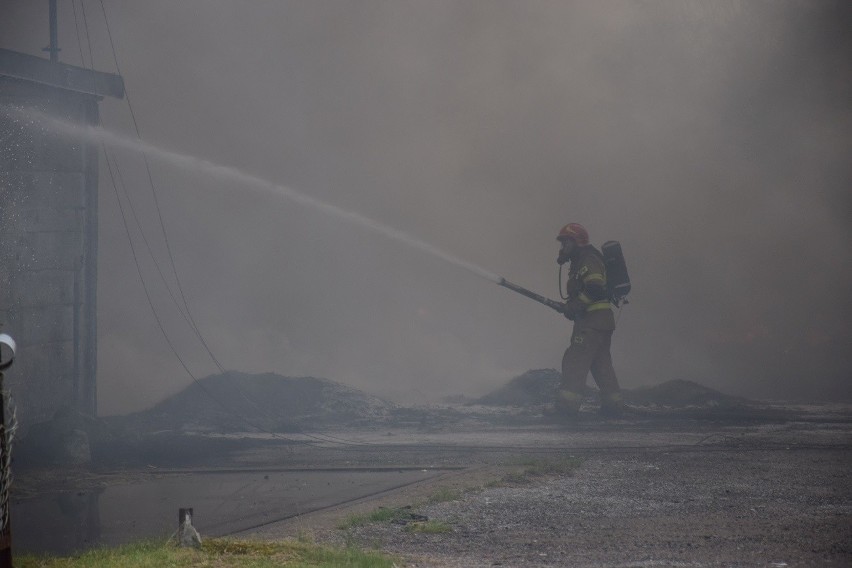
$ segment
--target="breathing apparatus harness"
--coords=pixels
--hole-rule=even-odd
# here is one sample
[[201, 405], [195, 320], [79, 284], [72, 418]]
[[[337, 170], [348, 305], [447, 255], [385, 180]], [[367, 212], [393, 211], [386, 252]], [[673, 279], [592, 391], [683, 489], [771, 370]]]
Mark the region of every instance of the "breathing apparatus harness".
[[[629, 304], [627, 296], [631, 289], [630, 281], [627, 270], [626, 264], [619, 241], [606, 241], [601, 248], [601, 253], [607, 273], [607, 293], [609, 301], [620, 310], [623, 304]], [[558, 288], [561, 300], [569, 300], [570, 296], [567, 292], [567, 287], [563, 287], [563, 266], [568, 262], [558, 262], [559, 266], [558, 277]]]
[[[601, 246], [601, 253], [607, 273], [607, 296], [610, 302], [620, 308], [622, 304], [628, 303], [626, 297], [630, 290], [630, 283], [624, 259], [620, 245], [617, 241], [608, 241]], [[544, 305], [561, 314], [566, 315], [566, 303], [552, 300], [500, 277], [497, 284]], [[557, 239], [561, 241], [564, 237], [569, 237], [582, 246], [589, 244], [587, 231], [580, 225], [575, 223], [570, 223], [561, 229]], [[562, 284], [562, 267], [570, 258], [560, 250], [560, 255], [557, 261], [559, 265], [558, 286], [561, 300], [570, 300], [566, 285], [564, 294]]]

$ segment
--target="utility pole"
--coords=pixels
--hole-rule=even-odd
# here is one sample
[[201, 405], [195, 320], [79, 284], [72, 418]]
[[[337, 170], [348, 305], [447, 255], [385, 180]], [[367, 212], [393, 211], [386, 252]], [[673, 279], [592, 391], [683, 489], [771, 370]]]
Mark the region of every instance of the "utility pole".
[[50, 43], [48, 47], [43, 48], [43, 51], [49, 52], [51, 62], [58, 62], [58, 52], [61, 50], [58, 47], [58, 35], [57, 12], [57, 0], [49, 0], [49, 17]]

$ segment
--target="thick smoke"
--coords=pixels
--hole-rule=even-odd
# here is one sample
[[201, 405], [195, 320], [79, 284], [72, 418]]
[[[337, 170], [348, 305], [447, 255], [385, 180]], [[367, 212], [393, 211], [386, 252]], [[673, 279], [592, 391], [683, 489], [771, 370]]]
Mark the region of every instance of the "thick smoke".
[[[622, 310], [614, 341], [616, 368], [625, 387], [682, 377], [749, 396], [820, 398], [850, 396], [852, 240], [850, 144], [852, 140], [852, 78], [848, 70], [852, 9], [844, 2], [725, 1], [707, 2], [235, 2], [223, 0], [131, 3], [106, 1], [105, 5], [126, 83], [145, 141], [253, 173], [384, 223], [544, 294], [556, 297], [555, 232], [569, 220], [586, 224], [596, 245], [613, 238], [622, 241], [634, 282], [632, 302]], [[213, 351], [227, 368], [324, 376], [394, 398], [424, 400], [452, 393], [478, 394], [529, 368], [558, 366], [571, 324], [544, 308], [414, 249], [270, 195], [152, 161], [169, 238], [190, 306]], [[190, 381], [167, 349], [141, 292], [108, 176], [101, 179], [99, 402], [105, 414], [139, 408], [183, 387]], [[47, 42], [46, 5], [18, 0], [1, 3], [0, 47], [37, 54]], [[201, 377], [215, 369], [174, 308], [149, 258], [141, 259], [168, 329], [191, 369]], [[163, 268], [169, 265], [141, 159], [129, 152], [117, 152], [122, 174]], [[77, 27], [68, 3], [60, 3], [60, 60], [90, 65], [79, 1]], [[99, 3], [85, 2], [95, 68], [115, 71]], [[126, 133], [133, 131], [124, 101], [102, 102], [104, 126]]]

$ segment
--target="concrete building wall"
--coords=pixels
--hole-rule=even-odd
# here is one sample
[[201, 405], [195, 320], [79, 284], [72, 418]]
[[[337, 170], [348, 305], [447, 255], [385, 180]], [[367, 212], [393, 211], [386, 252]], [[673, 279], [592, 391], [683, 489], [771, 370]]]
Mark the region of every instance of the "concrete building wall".
[[[7, 382], [18, 406], [18, 418], [22, 427], [50, 419], [61, 406], [68, 406], [96, 415], [96, 289], [98, 148], [55, 135], [18, 116], [0, 113], [0, 325], [19, 343], [15, 364], [7, 373]], [[0, 105], [35, 109], [76, 122], [97, 124], [98, 97], [6, 77], [0, 77]]]

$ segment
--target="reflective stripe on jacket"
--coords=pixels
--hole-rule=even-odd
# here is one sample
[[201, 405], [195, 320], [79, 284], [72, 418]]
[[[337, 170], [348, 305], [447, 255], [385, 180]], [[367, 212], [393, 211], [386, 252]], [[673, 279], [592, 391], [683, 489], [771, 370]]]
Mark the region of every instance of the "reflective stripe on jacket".
[[569, 280], [573, 280], [573, 283], [569, 283], [568, 288], [581, 291], [575, 296], [586, 305], [585, 314], [576, 320], [577, 324], [587, 325], [596, 329], [607, 330], [614, 329], [614, 319], [607, 294], [606, 269], [602, 254], [590, 244], [579, 248], [575, 256], [571, 261], [569, 272]]

